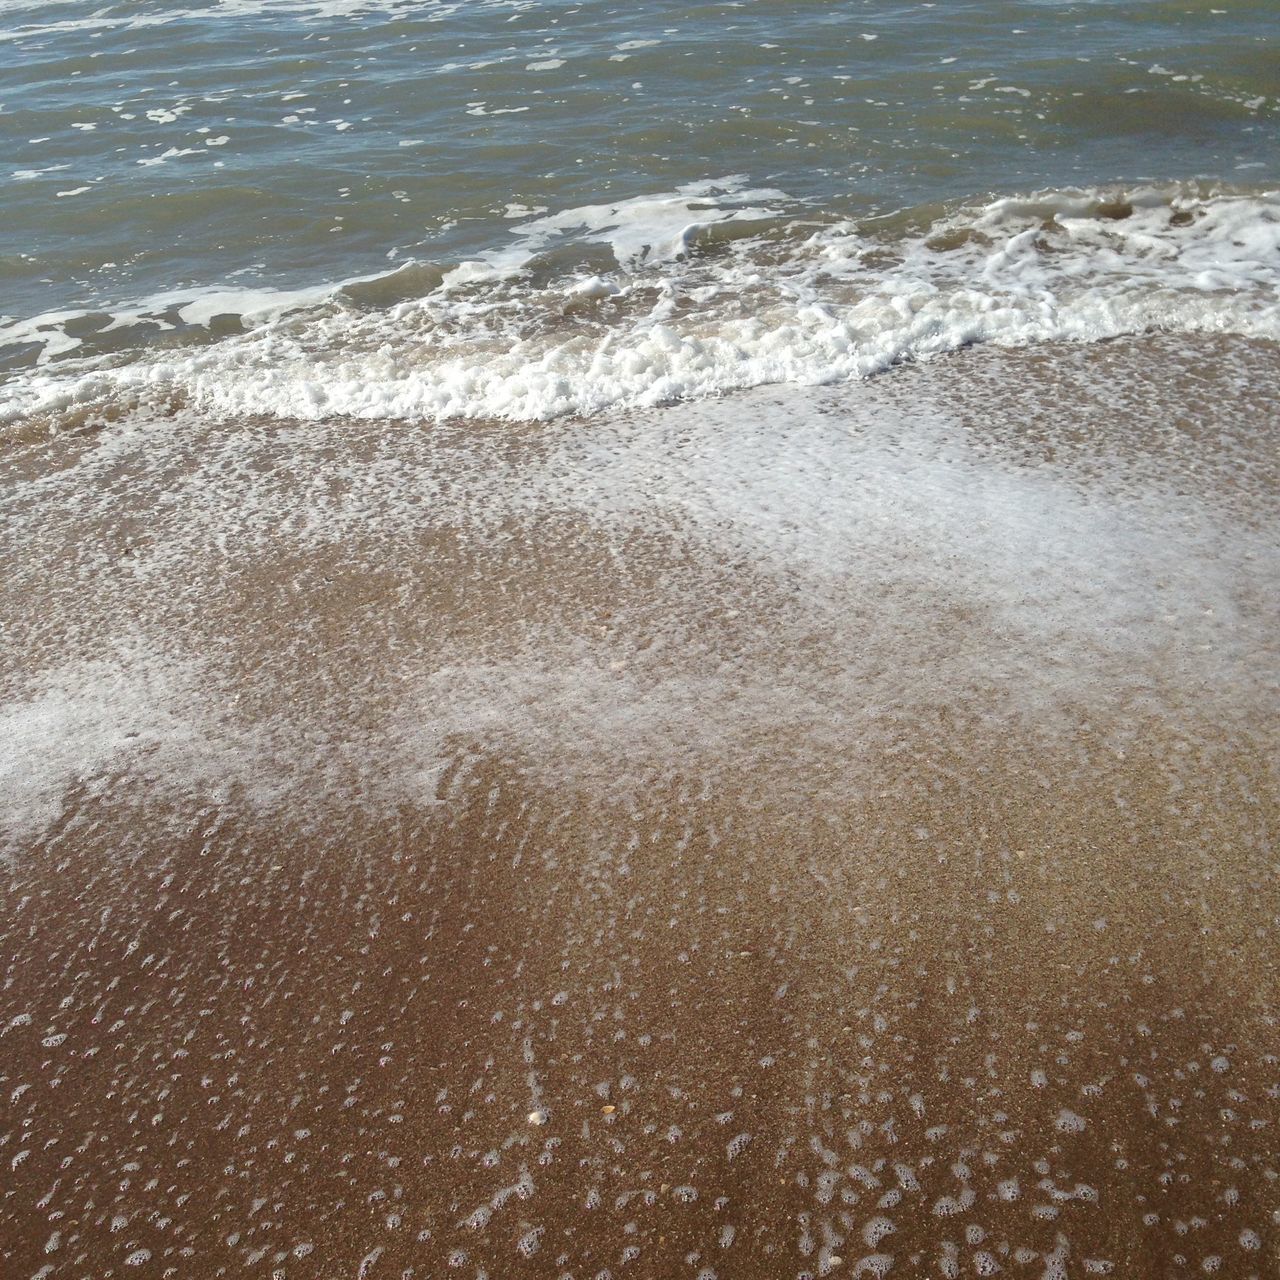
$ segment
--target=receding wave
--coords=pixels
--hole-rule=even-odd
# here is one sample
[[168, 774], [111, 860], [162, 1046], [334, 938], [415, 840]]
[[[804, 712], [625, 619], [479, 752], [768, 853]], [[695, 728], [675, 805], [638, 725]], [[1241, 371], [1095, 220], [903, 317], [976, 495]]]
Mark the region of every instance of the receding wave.
[[1280, 193], [1193, 185], [1060, 191], [914, 210], [863, 222], [797, 216], [786, 195], [728, 179], [657, 195], [526, 219], [514, 225], [509, 242], [460, 265], [408, 262], [386, 275], [296, 292], [209, 291], [156, 298], [110, 316], [45, 316], [0, 328], [0, 343], [35, 359], [0, 388], [0, 412], [11, 418], [112, 402], [179, 403], [215, 414], [293, 418], [538, 419], [659, 403], [772, 383], [818, 384], [860, 377], [976, 343], [1019, 345], [1058, 340], [1091, 341], [1150, 331], [1231, 333], [1280, 341]]

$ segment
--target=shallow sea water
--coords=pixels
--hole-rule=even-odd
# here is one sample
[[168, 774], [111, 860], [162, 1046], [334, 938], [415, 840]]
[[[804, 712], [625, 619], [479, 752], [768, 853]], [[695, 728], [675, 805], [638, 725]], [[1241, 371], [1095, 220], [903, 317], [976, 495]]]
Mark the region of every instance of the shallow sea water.
[[2, 195], [0, 291], [0, 1273], [22, 1277], [662, 1278], [1273, 1276], [1280, 1265], [1280, 875], [1276, 847], [1280, 195], [1276, 194], [1277, 28], [1271, 3], [727, 4], [689, 7], [349, 0], [0, 4]]
[[205, 0], [201, 3], [6, 3], [0, 9], [0, 59], [8, 84], [0, 127], [4, 191], [4, 313], [17, 316], [116, 304], [195, 286], [304, 287], [385, 270], [389, 253], [452, 263], [489, 248], [523, 215], [638, 197], [733, 173], [788, 193], [793, 210], [861, 216], [955, 199], [1065, 186], [1203, 177], [1248, 184], [1276, 182], [1275, 131], [1280, 78], [1274, 6], [1267, 0], [1145, 0], [1138, 4], [988, 0], [944, 4], [862, 3], [583, 4], [554, 0]]

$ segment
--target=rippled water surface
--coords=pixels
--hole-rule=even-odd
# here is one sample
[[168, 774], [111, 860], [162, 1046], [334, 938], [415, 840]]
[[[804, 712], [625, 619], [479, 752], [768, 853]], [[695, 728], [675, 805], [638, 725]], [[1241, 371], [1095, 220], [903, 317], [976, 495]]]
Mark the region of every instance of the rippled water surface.
[[19, 319], [63, 309], [110, 312], [123, 302], [215, 285], [301, 287], [384, 270], [407, 255], [447, 265], [495, 245], [529, 213], [623, 200], [733, 173], [780, 192], [775, 212], [860, 216], [943, 200], [1072, 185], [1198, 178], [1248, 184], [1275, 181], [1280, 58], [1275, 6], [1267, 0], [1108, 3], [972, 0], [943, 4], [860, 3], [570, 4], [554, 0], [306, 0], [96, 4], [62, 1], [0, 8], [0, 66], [4, 67], [0, 312]]

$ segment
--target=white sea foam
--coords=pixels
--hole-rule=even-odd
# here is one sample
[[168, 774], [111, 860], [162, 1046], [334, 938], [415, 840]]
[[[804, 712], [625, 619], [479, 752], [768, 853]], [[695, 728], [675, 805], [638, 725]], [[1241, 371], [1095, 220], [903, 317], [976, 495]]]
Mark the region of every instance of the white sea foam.
[[4, 800], [4, 816], [0, 826], [0, 843], [33, 837], [60, 813], [67, 790], [81, 784], [96, 793], [113, 776], [124, 775], [152, 786], [171, 784], [182, 793], [194, 783], [224, 794], [229, 786], [245, 787], [262, 799], [267, 793], [251, 762], [264, 756], [249, 733], [235, 729], [210, 709], [207, 681], [197, 665], [168, 658], [131, 638], [121, 637], [109, 656], [68, 662], [37, 682], [25, 694], [0, 704], [0, 794]]
[[706, 229], [731, 223], [753, 223], [778, 218], [778, 204], [790, 201], [785, 193], [774, 189], [750, 189], [744, 175], [733, 175], [722, 179], [682, 185], [670, 193], [578, 207], [524, 222], [514, 230], [514, 245], [488, 255], [487, 260], [508, 268], [521, 267], [539, 253], [566, 242], [607, 244], [619, 268], [633, 269], [644, 262], [672, 262], [684, 256]]
[[[993, 352], [861, 387], [755, 392], [699, 406], [552, 424], [531, 433], [441, 427], [426, 431], [357, 430], [346, 423], [212, 425], [188, 414], [147, 425], [133, 417], [90, 436], [74, 465], [17, 484], [5, 515], [12, 587], [6, 629], [25, 665], [0, 712], [0, 788], [11, 833], [32, 834], [58, 815], [68, 787], [125, 777], [124, 796], [235, 790], [306, 822], [322, 804], [439, 804], [456, 760], [495, 751], [558, 787], [575, 785], [612, 799], [658, 771], [744, 770], [756, 791], [855, 785], [893, 749], [903, 723], [921, 723], [946, 706], [1005, 731], [1052, 735], [1083, 711], [1128, 732], [1193, 705], [1216, 724], [1245, 722], [1265, 697], [1270, 620], [1258, 606], [1274, 582], [1271, 527], [1244, 468], [1216, 483], [1210, 450], [1175, 456], [1163, 479], [1108, 453], [1108, 432], [1098, 431], [1085, 484], [1066, 461], [1029, 464], [1018, 445], [1025, 403], [1000, 373], [975, 387], [976, 366], [1011, 362]], [[377, 605], [388, 649], [331, 583], [334, 549], [347, 569], [376, 578], [397, 564], [397, 602]], [[145, 534], [106, 572], [103, 533], [145, 511]], [[583, 590], [581, 567], [629, 547], [619, 585]], [[998, 421], [993, 440], [955, 416], [970, 394]], [[1150, 344], [1133, 345], [1115, 390], [1122, 403]], [[1182, 401], [1147, 384], [1139, 399], [1163, 420]], [[1045, 430], [1057, 429], [1043, 385], [1032, 395]], [[52, 586], [39, 555], [63, 547]], [[62, 617], [66, 633], [48, 642], [49, 617]], [[531, 576], [523, 544], [543, 548]], [[1237, 523], [1228, 512], [1244, 502], [1254, 511]], [[1078, 420], [1068, 406], [1063, 451]]]
[[[227, 311], [240, 314], [250, 332], [201, 347], [177, 349], [91, 369], [55, 366], [16, 377], [0, 395], [0, 412], [11, 415], [111, 397], [177, 396], [210, 413], [296, 417], [545, 419], [561, 414], [650, 405], [768, 383], [817, 384], [859, 377], [975, 343], [1018, 345], [1055, 340], [1090, 341], [1146, 331], [1223, 332], [1280, 340], [1280, 195], [1205, 194], [1188, 189], [1050, 193], [958, 208], [929, 219], [900, 218], [877, 225], [780, 223], [781, 192], [748, 190], [739, 178], [650, 197], [568, 210], [515, 223], [508, 243], [450, 270], [424, 296], [377, 310], [356, 310], [333, 288], [241, 297], [224, 291], [161, 298], [187, 322], [199, 324]], [[66, 353], [64, 316], [10, 325], [11, 340], [50, 339], [52, 352]], [[159, 311], [154, 301], [131, 312], [135, 319]]]

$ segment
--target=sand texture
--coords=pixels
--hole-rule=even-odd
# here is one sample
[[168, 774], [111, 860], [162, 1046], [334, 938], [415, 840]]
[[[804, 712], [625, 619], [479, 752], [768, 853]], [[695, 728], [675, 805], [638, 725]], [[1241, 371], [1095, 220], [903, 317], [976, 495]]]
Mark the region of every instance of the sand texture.
[[609, 419], [517, 426], [204, 421], [191, 416], [23, 423], [0, 455], [0, 1275], [27, 1277], [539, 1277], [745, 1280], [824, 1276], [1267, 1277], [1280, 1273], [1280, 867], [1276, 848], [1278, 351], [1242, 340], [1150, 338], [1032, 352], [979, 350], [849, 387], [771, 390]]

